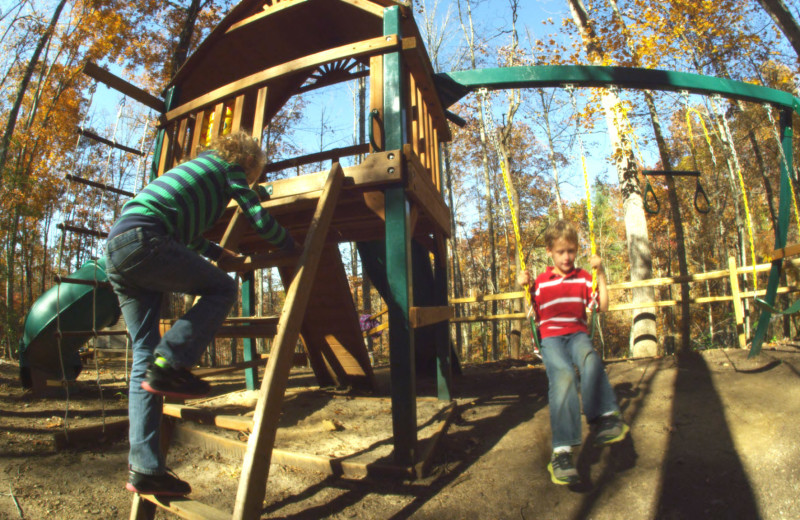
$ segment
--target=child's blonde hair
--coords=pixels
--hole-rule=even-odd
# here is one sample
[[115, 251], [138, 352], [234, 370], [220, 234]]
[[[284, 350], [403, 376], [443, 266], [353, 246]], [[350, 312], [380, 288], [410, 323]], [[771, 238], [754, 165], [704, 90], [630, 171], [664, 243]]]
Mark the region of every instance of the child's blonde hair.
[[551, 249], [556, 240], [563, 239], [573, 244], [578, 245], [578, 232], [573, 222], [564, 219], [560, 219], [549, 225], [545, 232], [544, 238], [546, 248]]
[[266, 162], [266, 154], [258, 142], [246, 131], [242, 130], [235, 132], [219, 136], [213, 139], [204, 150], [214, 150], [219, 157], [230, 164], [236, 163], [246, 170], [250, 170], [252, 167], [257, 166], [262, 170]]

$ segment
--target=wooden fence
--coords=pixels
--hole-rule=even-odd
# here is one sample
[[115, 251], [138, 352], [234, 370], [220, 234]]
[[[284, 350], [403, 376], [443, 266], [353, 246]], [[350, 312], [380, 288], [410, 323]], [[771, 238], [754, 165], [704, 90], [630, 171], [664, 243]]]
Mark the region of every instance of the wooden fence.
[[[708, 296], [692, 298], [689, 303], [697, 305], [731, 301], [736, 321], [740, 348], [746, 348], [746, 332], [744, 326], [744, 299], [765, 296], [766, 290], [743, 290], [739, 280], [739, 275], [750, 275], [770, 271], [771, 263], [748, 266], [738, 267], [734, 258], [728, 258], [729, 269], [712, 271], [684, 276], [663, 277], [633, 282], [625, 282], [607, 285], [609, 292], [626, 290], [645, 287], [660, 287], [685, 283], [703, 282], [720, 279], [728, 279], [731, 294], [719, 296]], [[450, 299], [449, 304], [453, 305], [505, 300], [524, 299], [524, 291], [515, 291], [503, 293], [482, 295]], [[451, 318], [451, 323], [462, 323], [519, 319], [525, 319], [528, 315], [524, 312], [487, 315], [481, 313]], [[681, 299], [667, 299], [644, 304], [628, 303], [610, 304], [608, 312], [633, 310], [647, 308], [673, 307], [681, 304]], [[800, 291], [800, 287], [794, 284], [778, 287], [777, 294], [786, 294]], [[796, 269], [800, 265], [800, 258], [785, 261]]]

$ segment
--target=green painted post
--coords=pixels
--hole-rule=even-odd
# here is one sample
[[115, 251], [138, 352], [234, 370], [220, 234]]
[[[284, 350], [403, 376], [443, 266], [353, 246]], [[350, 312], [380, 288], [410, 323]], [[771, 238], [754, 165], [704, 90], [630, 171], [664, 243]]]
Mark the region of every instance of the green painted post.
[[[439, 399], [448, 401], [452, 399], [451, 387], [452, 381], [452, 346], [450, 340], [450, 331], [449, 320], [436, 325], [437, 383], [437, 395]], [[446, 239], [442, 237], [445, 244], [441, 251], [437, 250], [434, 261], [435, 299], [435, 306], [448, 306], [447, 247]], [[441, 144], [437, 144], [439, 151], [437, 155], [439, 162], [440, 185], [442, 194], [446, 185], [444, 175], [444, 169], [442, 163]]]
[[[451, 389], [452, 363], [451, 354], [452, 350], [449, 331], [449, 321], [445, 321], [435, 325], [436, 350], [437, 362], [437, 397], [441, 400], [451, 401]], [[445, 248], [444, 254], [437, 252], [434, 261], [434, 280], [435, 306], [448, 306], [447, 281], [447, 261]]]
[[[241, 289], [242, 299], [242, 316], [251, 317], [255, 315], [255, 292], [254, 273], [251, 271], [242, 277]], [[256, 359], [258, 355], [256, 348], [256, 342], [254, 338], [247, 338], [243, 340], [243, 360], [246, 362]], [[247, 390], [258, 390], [258, 367], [250, 367], [245, 369], [246, 386]]]
[[[412, 466], [416, 461], [417, 426], [416, 419], [416, 388], [413, 332], [409, 325], [409, 310], [413, 301], [410, 243], [409, 207], [404, 188], [400, 186], [385, 190], [386, 270], [391, 297], [388, 302], [391, 384], [394, 444], [394, 458], [396, 463], [403, 466]], [[383, 116], [385, 150], [399, 150], [406, 142], [402, 56], [398, 51], [384, 55]], [[401, 35], [400, 10], [397, 5], [384, 9], [384, 35]]]
[[[166, 128], [162, 128], [157, 132], [152, 163], [151, 164], [151, 171], [149, 180], [152, 181], [158, 175], [158, 167], [160, 160], [163, 142]], [[175, 86], [168, 88], [165, 98], [165, 112], [167, 112], [173, 108], [174, 101], [177, 97], [177, 91]]]
[[[793, 169], [792, 142], [792, 110], [788, 108], [782, 108], [780, 121], [781, 131], [781, 144], [786, 162], [781, 159], [779, 209], [777, 226], [775, 232], [775, 249], [785, 248], [787, 239], [792, 195], [790, 186]], [[759, 354], [768, 329], [771, 315], [768, 309], [763, 309], [759, 318], [748, 357], [752, 358]], [[778, 286], [780, 282], [780, 274], [783, 259], [778, 259], [772, 262], [767, 287], [766, 294], [764, 299], [770, 306], [774, 305]]]

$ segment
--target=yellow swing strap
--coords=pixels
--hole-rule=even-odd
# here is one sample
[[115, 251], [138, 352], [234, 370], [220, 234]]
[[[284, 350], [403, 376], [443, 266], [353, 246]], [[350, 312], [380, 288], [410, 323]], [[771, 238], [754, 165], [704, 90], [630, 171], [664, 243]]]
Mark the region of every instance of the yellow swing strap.
[[747, 225], [748, 237], [750, 246], [751, 260], [753, 271], [753, 282], [754, 292], [757, 291], [757, 278], [756, 259], [752, 221], [746, 189], [737, 152], [733, 144], [733, 137], [728, 124], [727, 119], [723, 111], [721, 118], [728, 142], [730, 143], [730, 149], [737, 175], [744, 206]]
[[[566, 87], [569, 93], [576, 119], [576, 133], [578, 141], [581, 160], [581, 165], [584, 182], [590, 243], [590, 251], [592, 256], [596, 255], [597, 250], [594, 229], [594, 222], [591, 199], [591, 193], [587, 167], [583, 142], [580, 134], [579, 117], [576, 100], [574, 94], [574, 88], [570, 85]], [[593, 301], [590, 303], [591, 313], [589, 320], [589, 335], [593, 338], [596, 319], [596, 309], [599, 304], [597, 292], [597, 269], [592, 269], [592, 285], [591, 292]]]
[[[521, 245], [521, 234], [515, 206], [512, 195], [511, 184], [511, 180], [507, 170], [505, 153], [500, 158], [500, 165], [505, 189], [508, 201], [512, 222], [521, 271], [525, 270], [526, 266]], [[538, 330], [533, 315], [533, 311], [532, 298], [530, 292], [530, 285], [524, 290], [526, 303], [528, 310], [528, 316], [531, 328], [532, 335], [534, 342], [534, 354], [541, 359], [540, 350], [541, 347], [539, 339]]]

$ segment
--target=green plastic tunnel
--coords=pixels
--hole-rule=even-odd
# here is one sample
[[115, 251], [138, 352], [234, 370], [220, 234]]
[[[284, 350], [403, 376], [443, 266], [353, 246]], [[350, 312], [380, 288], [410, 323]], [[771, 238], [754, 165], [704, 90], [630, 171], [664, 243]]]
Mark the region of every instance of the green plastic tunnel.
[[[86, 334], [63, 336], [60, 341], [60, 350], [63, 361], [64, 375], [67, 379], [75, 379], [81, 368], [79, 349], [93, 337], [91, 333], [93, 326], [98, 330], [112, 325], [117, 322], [121, 313], [116, 295], [110, 287], [86, 285], [64, 282], [49, 289], [33, 304], [25, 320], [23, 335], [20, 346], [20, 373], [23, 386], [30, 387], [30, 370], [35, 368], [54, 378], [62, 379], [62, 364], [59, 358], [59, 342], [55, 333], [59, 330], [63, 332], [86, 332]], [[68, 278], [106, 282], [105, 257], [86, 263]]]

